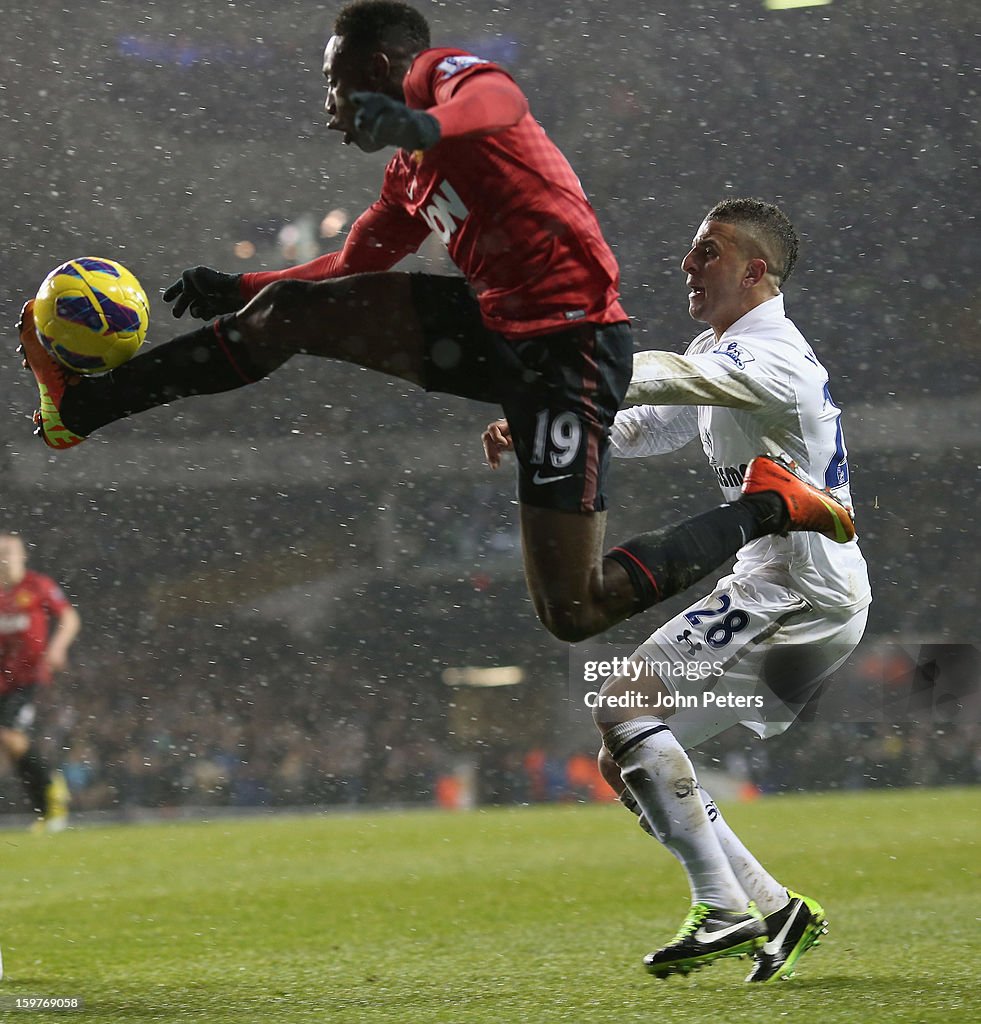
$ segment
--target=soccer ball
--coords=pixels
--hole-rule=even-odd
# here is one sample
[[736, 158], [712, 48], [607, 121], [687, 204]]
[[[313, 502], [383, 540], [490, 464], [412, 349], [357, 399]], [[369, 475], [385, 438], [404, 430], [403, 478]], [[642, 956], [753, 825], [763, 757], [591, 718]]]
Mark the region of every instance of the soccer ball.
[[83, 257], [66, 262], [49, 273], [42, 283], [36, 297], [33, 312], [39, 339], [55, 359], [72, 372], [80, 374], [98, 374], [117, 367], [132, 357], [144, 342], [148, 327], [149, 305], [146, 293], [134, 275], [119, 263], [103, 258]]

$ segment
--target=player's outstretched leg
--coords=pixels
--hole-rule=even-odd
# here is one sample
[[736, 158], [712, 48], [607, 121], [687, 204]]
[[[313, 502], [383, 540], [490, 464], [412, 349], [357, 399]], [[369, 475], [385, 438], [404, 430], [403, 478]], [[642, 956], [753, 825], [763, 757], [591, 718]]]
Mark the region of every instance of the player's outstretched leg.
[[33, 300], [24, 305], [19, 324], [20, 348], [26, 366], [34, 375], [39, 390], [39, 407], [34, 415], [35, 432], [50, 448], [63, 449], [78, 445], [101, 426], [185, 396], [217, 393], [244, 386], [262, 378], [288, 358], [288, 353], [257, 361], [240, 341], [231, 318], [211, 324], [144, 353], [115, 370], [95, 376], [81, 376], [70, 373], [45, 349], [38, 337], [33, 319]]
[[850, 513], [829, 493], [811, 485], [774, 457], [760, 456], [749, 463], [740, 499], [673, 525], [643, 534], [617, 545], [605, 554], [604, 566], [614, 561], [631, 582], [636, 602], [630, 614], [643, 610], [682, 592], [734, 556], [744, 544], [764, 536], [798, 531], [815, 532], [843, 544], [856, 535]]
[[853, 520], [847, 509], [827, 491], [817, 488], [803, 480], [795, 473], [793, 464], [787, 460], [773, 456], [762, 455], [752, 460], [747, 467], [742, 488], [743, 495], [770, 493], [778, 494], [785, 506], [788, 518], [784, 533], [795, 531], [816, 532], [838, 543], [846, 543], [854, 538], [855, 532]]
[[109, 373], [80, 377], [68, 374], [41, 345], [34, 326], [32, 302], [25, 304], [19, 327], [25, 362], [37, 380], [41, 405], [35, 417], [38, 433], [51, 448], [70, 448], [106, 424], [188, 396], [215, 394], [239, 388], [263, 379], [294, 355], [301, 353], [341, 360], [420, 384], [424, 374], [423, 337], [412, 299], [410, 275], [399, 273], [364, 274], [316, 283], [285, 279], [267, 286], [240, 311], [143, 352]]
[[785, 906], [765, 917], [767, 940], [754, 954], [754, 968], [746, 978], [747, 982], [765, 983], [788, 978], [793, 974], [796, 963], [807, 950], [819, 944], [821, 936], [827, 932], [828, 926], [824, 909], [813, 899], [788, 890], [789, 900]]
[[259, 380], [287, 360], [293, 351], [260, 344], [255, 352], [245, 343], [232, 318], [226, 318], [151, 350], [111, 372], [92, 377], [78, 376], [61, 365], [40, 342], [33, 317], [33, 299], [24, 304], [18, 325], [20, 343], [18, 349], [35, 378], [39, 393], [39, 406], [34, 414], [35, 432], [50, 448], [65, 449], [78, 445], [96, 429], [118, 419], [191, 395], [211, 394], [234, 389]]
[[539, 618], [555, 636], [568, 642], [579, 642], [597, 634], [624, 619], [682, 592], [733, 557], [749, 541], [787, 529], [789, 517], [780, 494], [769, 491], [748, 495], [675, 524], [644, 533], [603, 553], [606, 513], [581, 514], [521, 504], [521, 528], [528, 586]]

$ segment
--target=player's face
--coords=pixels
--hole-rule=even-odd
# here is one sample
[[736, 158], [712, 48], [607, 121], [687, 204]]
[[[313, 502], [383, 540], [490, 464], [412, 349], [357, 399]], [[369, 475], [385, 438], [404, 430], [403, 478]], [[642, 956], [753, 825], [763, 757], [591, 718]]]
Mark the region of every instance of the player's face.
[[360, 138], [355, 126], [355, 116], [357, 108], [350, 100], [351, 93], [362, 91], [380, 91], [380, 84], [377, 79], [376, 61], [372, 59], [365, 60], [363, 55], [345, 46], [343, 37], [333, 35], [328, 42], [324, 56], [323, 72], [327, 82], [327, 94], [325, 109], [328, 116], [328, 129], [343, 132], [343, 141], [345, 145], [353, 143], [367, 153], [383, 148]]
[[689, 290], [689, 313], [694, 320], [709, 324], [719, 336], [751, 308], [747, 303], [752, 285], [759, 277], [750, 264], [760, 262], [748, 253], [748, 239], [735, 225], [707, 220], [701, 224], [689, 251], [682, 262], [681, 269], [686, 273]]
[[0, 537], [0, 579], [18, 581], [23, 577], [26, 564], [26, 551], [22, 542], [19, 537], [6, 535]]

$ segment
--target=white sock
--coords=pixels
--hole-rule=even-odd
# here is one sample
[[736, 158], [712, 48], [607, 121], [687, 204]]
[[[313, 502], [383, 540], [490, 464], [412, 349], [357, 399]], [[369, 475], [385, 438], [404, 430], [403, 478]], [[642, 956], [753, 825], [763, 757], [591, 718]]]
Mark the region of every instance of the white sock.
[[704, 903], [713, 908], [743, 911], [750, 900], [742, 888], [716, 835], [701, 799], [692, 763], [669, 729], [659, 718], [644, 717], [614, 726], [604, 735], [604, 742], [620, 769], [622, 778], [660, 841], [678, 858], [688, 875], [693, 903]]
[[787, 889], [769, 874], [731, 829], [706, 791], [701, 789], [702, 797], [708, 818], [731, 867], [742, 888], [755, 903], [760, 912], [765, 916], [785, 906], [789, 900]]

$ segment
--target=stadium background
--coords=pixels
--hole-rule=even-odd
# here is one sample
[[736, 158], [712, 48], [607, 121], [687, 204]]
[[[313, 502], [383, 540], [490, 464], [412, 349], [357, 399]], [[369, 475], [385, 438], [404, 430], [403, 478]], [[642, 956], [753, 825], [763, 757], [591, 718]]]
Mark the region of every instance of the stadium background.
[[[107, 429], [75, 452], [53, 457], [29, 433], [35, 395], [10, 342], [0, 361], [4, 390], [2, 528], [20, 531], [31, 546], [31, 565], [64, 583], [86, 623], [67, 674], [46, 697], [45, 744], [67, 771], [80, 809], [114, 815], [149, 808], [454, 802], [475, 767], [479, 802], [591, 798], [589, 716], [568, 698], [566, 649], [537, 626], [521, 580], [511, 479], [482, 469], [478, 435], [494, 409], [420, 394], [347, 366], [300, 358], [252, 390], [155, 411]], [[979, 251], [977, 19], [969, 0], [843, 3], [778, 13], [755, 2], [539, 3], [529, 7], [423, 4], [438, 43], [458, 44], [505, 63], [528, 93], [534, 112], [571, 159], [621, 260], [625, 306], [636, 319], [638, 347], [682, 348], [692, 336], [678, 264], [704, 211], [722, 195], [755, 194], [783, 203], [803, 235], [802, 263], [787, 288], [788, 308], [827, 364], [844, 418], [861, 539], [876, 590], [867, 641], [842, 684], [909, 677], [879, 653], [877, 642], [972, 644], [977, 614]], [[184, 267], [200, 262], [231, 271], [283, 266], [341, 245], [344, 227], [375, 196], [384, 161], [342, 147], [323, 130], [321, 54], [335, 7], [319, 3], [219, 2], [74, 5], [14, 0], [5, 18], [1, 203], [2, 322], [13, 325], [21, 302], [56, 262], [82, 253], [117, 257], [137, 273], [153, 298], [152, 342], [179, 332], [157, 295]], [[819, 723], [761, 747], [740, 735], [712, 745], [701, 756], [753, 790], [976, 782], [977, 723], [926, 718], [915, 725]], [[688, 514], [720, 500], [695, 445], [667, 459], [615, 466], [609, 529], [615, 538]], [[520, 666], [521, 684], [481, 691], [445, 685], [447, 667]], [[678, 600], [604, 638], [627, 646], [681, 605]], [[3, 778], [0, 812], [24, 812], [17, 784]], [[437, 248], [428, 245], [413, 264], [450, 272]]]

